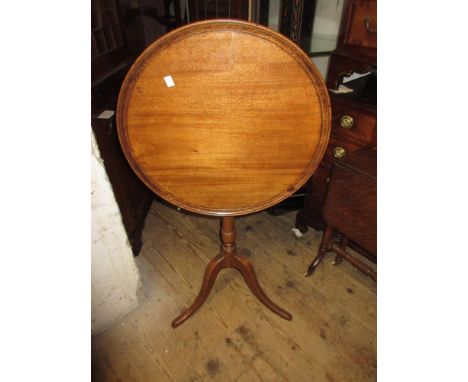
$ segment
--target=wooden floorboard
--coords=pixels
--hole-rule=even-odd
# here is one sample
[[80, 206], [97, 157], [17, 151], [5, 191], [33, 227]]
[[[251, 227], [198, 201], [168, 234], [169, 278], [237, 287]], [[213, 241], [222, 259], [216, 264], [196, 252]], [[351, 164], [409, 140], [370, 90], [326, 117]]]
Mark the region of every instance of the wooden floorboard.
[[240, 273], [233, 269], [224, 270], [220, 273], [210, 296], [205, 304], [192, 318], [174, 330], [169, 324], [197, 296], [206, 264], [219, 250], [219, 219], [184, 213], [156, 201], [152, 206], [145, 225], [142, 251], [136, 259], [142, 278], [139, 307], [118, 324], [92, 339], [92, 381], [313, 381], [344, 382], [376, 381], [376, 284], [345, 261], [338, 266], [332, 266], [333, 254], [328, 255], [311, 278], [303, 276], [319, 245], [321, 233], [310, 230], [300, 240], [291, 235], [295, 213], [273, 216], [264, 212], [236, 218], [238, 247], [240, 252], [249, 257], [255, 267], [259, 282], [272, 300], [293, 314], [292, 322], [285, 321], [268, 310], [251, 294]]

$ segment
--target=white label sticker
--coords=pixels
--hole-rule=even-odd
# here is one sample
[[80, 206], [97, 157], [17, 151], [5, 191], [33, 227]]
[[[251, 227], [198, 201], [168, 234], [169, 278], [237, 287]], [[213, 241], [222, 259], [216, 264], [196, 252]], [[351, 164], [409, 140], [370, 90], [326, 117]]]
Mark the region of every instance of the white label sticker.
[[165, 76], [164, 78], [165, 84], [166, 82], [167, 87], [174, 87], [175, 85], [175, 84], [171, 75], [167, 75], [169, 76]]

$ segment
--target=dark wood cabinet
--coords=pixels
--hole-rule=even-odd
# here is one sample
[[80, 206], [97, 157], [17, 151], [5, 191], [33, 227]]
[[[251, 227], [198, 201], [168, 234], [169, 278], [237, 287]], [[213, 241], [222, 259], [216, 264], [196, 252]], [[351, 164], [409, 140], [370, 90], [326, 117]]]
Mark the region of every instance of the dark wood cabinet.
[[129, 54], [125, 41], [116, 4], [114, 0], [92, 0], [91, 5], [91, 45], [92, 79], [93, 83], [96, 83], [103, 79], [118, 68], [128, 60]]
[[101, 156], [117, 202], [128, 238], [134, 254], [138, 254], [142, 246], [141, 233], [148, 210], [153, 199], [153, 195], [134, 173], [128, 164], [123, 154], [116, 132], [114, 117], [106, 118], [97, 118], [105, 110], [114, 110], [119, 90], [125, 74], [135, 57], [132, 53], [133, 49], [128, 44], [128, 36], [125, 32], [115, 0], [92, 0], [91, 55], [92, 80], [91, 95], [91, 124]]
[[339, 44], [341, 49], [351, 48], [365, 49], [369, 49], [369, 55], [374, 55], [375, 58], [377, 47], [377, 0], [348, 0], [345, 6], [343, 22], [342, 23], [339, 36], [340, 42]]
[[331, 55], [326, 82], [329, 89], [337, 91], [343, 79], [354, 73], [361, 74], [371, 72], [366, 76], [344, 84], [353, 89], [352, 93], [340, 94], [330, 91], [330, 95], [332, 111], [332, 127], [330, 141], [325, 155], [320, 165], [309, 182], [303, 207], [298, 213], [296, 219], [296, 227], [305, 232], [309, 226], [320, 230], [324, 228], [324, 222], [322, 218], [322, 210], [333, 162], [336, 159], [346, 162], [347, 156], [365, 147], [377, 149], [377, 113], [376, 109], [377, 57], [376, 45], [377, 21], [377, 0], [348, 0], [345, 4], [337, 48]]

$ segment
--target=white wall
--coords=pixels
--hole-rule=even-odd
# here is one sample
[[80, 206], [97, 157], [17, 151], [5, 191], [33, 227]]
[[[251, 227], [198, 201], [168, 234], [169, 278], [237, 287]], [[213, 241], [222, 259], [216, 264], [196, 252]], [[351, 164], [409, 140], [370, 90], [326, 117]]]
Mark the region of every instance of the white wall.
[[91, 192], [92, 210], [92, 254], [91, 258], [92, 292], [92, 334], [96, 334], [111, 326], [121, 319], [138, 305], [137, 292], [140, 282], [139, 272], [135, 264], [132, 252], [123, 225], [119, 209], [101, 159], [94, 135], [92, 134], [91, 148], [92, 184]]
[[279, 31], [279, 22], [280, 4], [280, 0], [270, 0], [269, 5], [269, 14], [268, 27], [276, 31]]
[[344, 0], [318, 0], [315, 12], [315, 16], [312, 34], [311, 45], [308, 50], [315, 52], [324, 51], [333, 51], [336, 47], [340, 24], [343, 10]]
[[330, 60], [330, 56], [317, 56], [319, 57], [315, 57], [311, 58], [312, 62], [315, 64], [323, 78], [324, 82], [325, 81], [327, 74], [329, 62]]

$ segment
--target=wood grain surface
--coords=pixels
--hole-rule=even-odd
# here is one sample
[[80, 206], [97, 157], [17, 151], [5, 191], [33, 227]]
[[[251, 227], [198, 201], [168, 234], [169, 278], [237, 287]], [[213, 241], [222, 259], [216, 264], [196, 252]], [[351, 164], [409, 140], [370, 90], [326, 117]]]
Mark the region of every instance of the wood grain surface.
[[[330, 103], [324, 83], [317, 69], [304, 52], [288, 39], [264, 27], [236, 20], [213, 20], [188, 25], [164, 36], [148, 47], [137, 60], [128, 73], [121, 89], [117, 110], [118, 133], [125, 154], [133, 169], [149, 188], [171, 203], [191, 211], [211, 215], [229, 216], [240, 215], [264, 209], [279, 202], [293, 193], [309, 178], [321, 160], [328, 142], [330, 127]], [[168, 86], [165, 78], [170, 75], [175, 86]]]
[[183, 307], [191, 303], [197, 294], [201, 283], [200, 276], [213, 255], [219, 248], [219, 219], [186, 213], [155, 202], [150, 210], [143, 233], [143, 247], [140, 255], [135, 258], [143, 283], [139, 307], [116, 325], [92, 339], [92, 380], [98, 382], [116, 381], [135, 382], [198, 382], [205, 381], [268, 382], [272, 381], [343, 382], [368, 382], [377, 380], [376, 325], [377, 286], [371, 279], [347, 262], [333, 267], [333, 254], [326, 257], [313, 277], [304, 277], [307, 268], [320, 243], [321, 233], [310, 229], [299, 241], [289, 234], [294, 224], [294, 212], [275, 217], [263, 212], [236, 218], [238, 250], [250, 258], [255, 267], [262, 285], [274, 301], [281, 301], [294, 316], [293, 322], [285, 321], [263, 306], [252, 294], [239, 273], [231, 268], [220, 272], [212, 293], [203, 307], [185, 324], [174, 331], [169, 324]]

